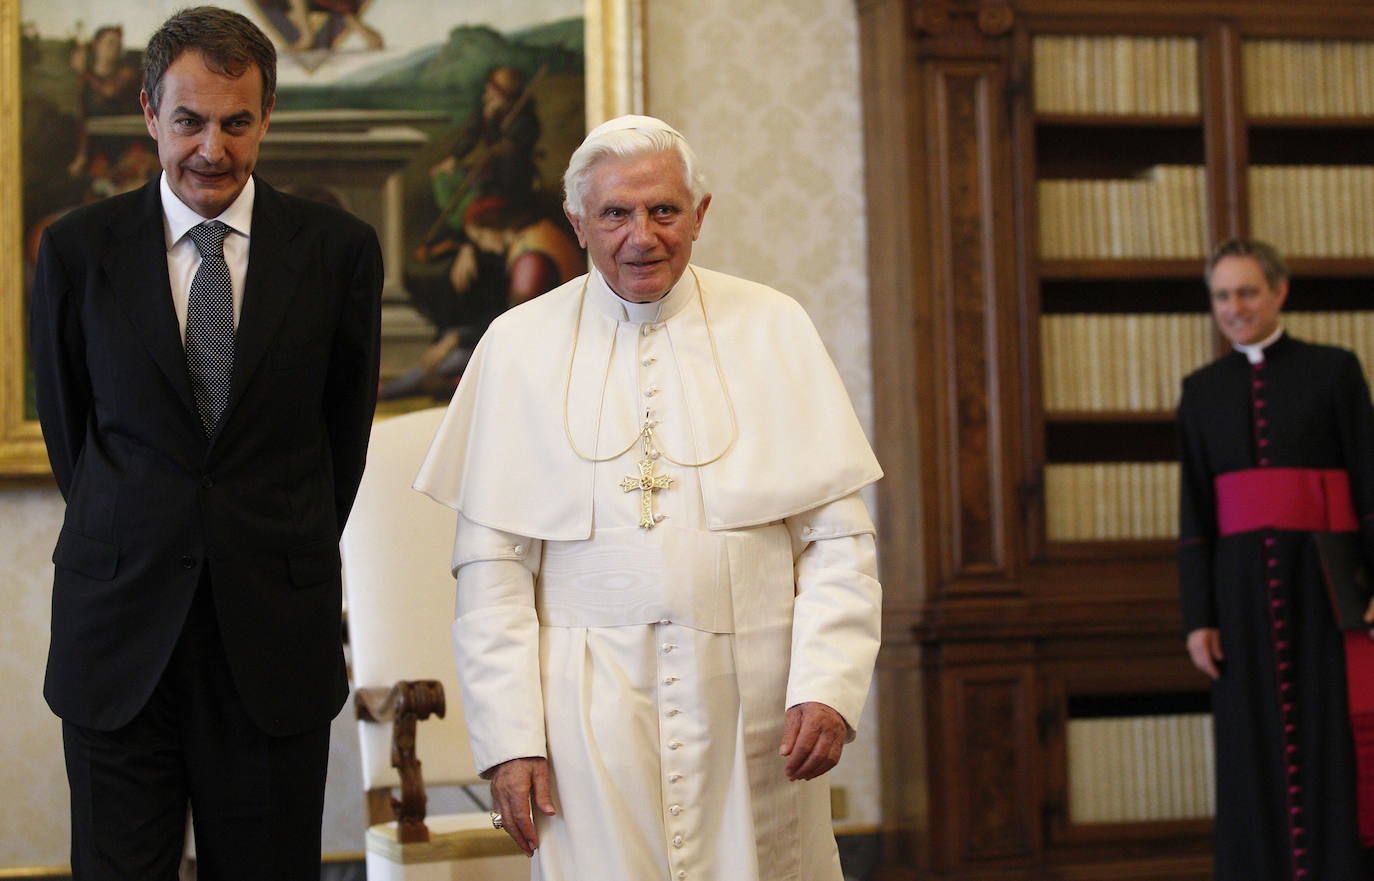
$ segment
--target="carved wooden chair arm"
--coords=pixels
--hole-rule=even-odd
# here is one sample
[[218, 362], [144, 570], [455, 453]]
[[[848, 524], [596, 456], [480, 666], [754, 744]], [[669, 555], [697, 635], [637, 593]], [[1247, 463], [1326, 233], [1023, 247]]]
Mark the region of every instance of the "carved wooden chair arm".
[[398, 826], [398, 837], [401, 843], [425, 842], [429, 840], [429, 832], [424, 822], [427, 802], [421, 771], [421, 764], [416, 752], [416, 722], [431, 716], [444, 717], [446, 710], [443, 684], [435, 680], [403, 680], [390, 687], [361, 687], [355, 692], [355, 707], [358, 718], [363, 721], [392, 724], [391, 764], [396, 768], [400, 777], [401, 799], [389, 798]]

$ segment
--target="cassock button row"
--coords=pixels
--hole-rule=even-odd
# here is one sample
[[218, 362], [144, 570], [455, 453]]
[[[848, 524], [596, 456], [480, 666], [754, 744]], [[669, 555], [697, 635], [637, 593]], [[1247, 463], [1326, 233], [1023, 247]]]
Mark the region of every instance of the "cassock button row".
[[680, 804], [675, 804], [669, 806], [668, 810], [671, 815], [676, 816], [680, 815], [682, 808]]
[[679, 848], [683, 847], [685, 842], [681, 835], [675, 835], [672, 841], [674, 847]]
[[681, 741], [673, 740], [668, 743], [667, 745], [670, 750], [676, 750], [680, 749], [684, 745]]
[[671, 624], [671, 620], [668, 618], [661, 618], [658, 623], [661, 625], [667, 625]]
[[676, 646], [670, 643], [664, 643], [661, 647], [663, 653], [667, 654], [672, 652]]
[[680, 715], [683, 711], [679, 708], [674, 707], [668, 710], [666, 715], [671, 718]]
[[680, 781], [683, 779], [683, 775], [680, 773], [672, 772], [667, 775], [669, 783], [675, 783]]
[[648, 355], [641, 360], [641, 365], [646, 367], [651, 366], [659, 359], [654, 355]]
[[684, 870], [678, 870], [675, 876], [679, 879], [685, 879], [687, 876], [687, 872]]
[[180, 566], [184, 569], [191, 569], [195, 567], [196, 563], [195, 559], [190, 556], [182, 556], [179, 560]]
[[678, 677], [672, 676], [667, 676], [662, 680], [664, 685], [671, 685], [679, 681]]

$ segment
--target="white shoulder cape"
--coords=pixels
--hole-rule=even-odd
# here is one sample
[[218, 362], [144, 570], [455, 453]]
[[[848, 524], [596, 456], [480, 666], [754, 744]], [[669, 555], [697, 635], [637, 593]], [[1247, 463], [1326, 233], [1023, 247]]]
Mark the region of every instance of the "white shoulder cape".
[[[846, 496], [883, 476], [833, 364], [806, 313], [794, 300], [768, 287], [694, 266], [678, 284], [700, 280], [700, 291], [667, 321], [701, 457], [723, 450], [731, 436], [730, 402], [738, 420], [738, 437], [723, 458], [698, 470], [707, 522], [711, 530], [738, 529], [779, 520]], [[606, 367], [616, 335], [617, 320], [588, 304], [581, 311], [581, 332], [569, 381], [575, 326], [588, 277], [583, 276], [506, 312], [493, 322], [477, 347], [413, 486], [478, 524], [544, 540], [582, 540], [592, 536], [593, 465], [569, 444], [569, 430], [583, 454], [598, 449], [598, 431], [608, 436], [602, 444], [628, 441], [638, 424], [637, 414], [601, 412]], [[728, 390], [728, 399], [717, 376], [704, 315], [708, 315]]]

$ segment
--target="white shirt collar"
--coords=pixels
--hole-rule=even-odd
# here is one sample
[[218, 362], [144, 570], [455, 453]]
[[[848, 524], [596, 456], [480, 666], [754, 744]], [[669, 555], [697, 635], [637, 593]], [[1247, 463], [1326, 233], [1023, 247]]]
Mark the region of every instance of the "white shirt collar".
[[695, 274], [689, 266], [669, 292], [658, 300], [648, 303], [635, 303], [622, 298], [611, 289], [600, 272], [592, 266], [589, 282], [589, 298], [599, 310], [618, 321], [634, 323], [648, 323], [667, 320], [679, 312], [691, 301], [696, 289]]
[[[160, 188], [166, 247], [169, 251], [178, 243], [190, 228], [207, 220], [185, 204], [169, 187], [165, 170], [160, 177]], [[224, 223], [236, 232], [247, 237], [251, 235], [251, 223], [255, 192], [255, 179], [250, 176], [243, 189], [230, 206], [215, 219]]]
[[1264, 350], [1280, 338], [1285, 331], [1281, 325], [1265, 339], [1255, 344], [1233, 344], [1234, 348], [1245, 355], [1251, 364], [1256, 364], [1264, 361]]

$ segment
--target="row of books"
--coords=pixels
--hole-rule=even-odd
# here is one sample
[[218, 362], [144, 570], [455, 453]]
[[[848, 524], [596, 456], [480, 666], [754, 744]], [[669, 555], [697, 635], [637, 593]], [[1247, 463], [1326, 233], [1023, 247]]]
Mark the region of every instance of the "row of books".
[[1374, 172], [1374, 166], [1301, 166], [1252, 166], [1249, 171], [1252, 228], [1256, 236], [1270, 242], [1288, 256], [1317, 257], [1374, 257]]
[[1046, 538], [1052, 542], [1079, 542], [1142, 539], [1171, 539], [1177, 536], [1179, 470], [1177, 462], [1094, 462], [1090, 463], [1050, 464], [1045, 466]]
[[1140, 178], [1103, 180], [1045, 179], [1038, 182], [1040, 257], [1044, 259], [1119, 258], [1202, 258], [1208, 250], [1204, 167], [1183, 165], [1156, 165]]
[[1200, 103], [1199, 56], [1197, 39], [1186, 37], [1043, 35], [1033, 38], [1034, 105], [1038, 114], [1197, 115]]
[[1071, 824], [1085, 824], [1195, 819], [1213, 816], [1215, 803], [1212, 716], [1202, 713], [1151, 716], [1069, 719], [1067, 735], [1068, 779], [1068, 813]]
[[1374, 115], [1374, 42], [1295, 40], [1250, 40], [1243, 45], [1244, 92], [1246, 109], [1251, 116], [1276, 116], [1329, 117]]
[[[1215, 340], [1210, 314], [1157, 313], [1153, 314], [1072, 313], [1043, 315], [1040, 320], [1043, 403], [1047, 413], [1086, 411], [1157, 411], [1175, 408], [1183, 377], [1216, 357]], [[1205, 303], [1206, 291], [1200, 279], [1198, 285], [1199, 306]]]

